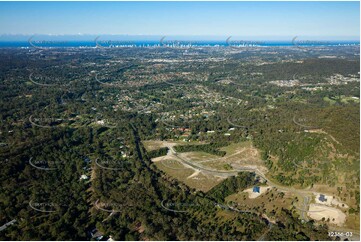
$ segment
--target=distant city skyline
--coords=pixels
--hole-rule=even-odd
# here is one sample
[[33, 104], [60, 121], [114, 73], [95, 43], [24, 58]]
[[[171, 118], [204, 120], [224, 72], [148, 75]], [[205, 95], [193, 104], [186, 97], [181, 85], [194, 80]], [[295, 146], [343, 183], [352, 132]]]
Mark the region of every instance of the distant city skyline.
[[222, 39], [227, 36], [232, 36], [239, 39], [264, 39], [285, 40], [297, 36], [304, 39], [319, 39], [338, 40], [342, 39], [357, 40], [360, 35], [360, 2], [0, 2], [0, 35], [59, 35], [109, 35], [150, 36], [192, 36], [196, 38], [202, 36], [211, 39]]

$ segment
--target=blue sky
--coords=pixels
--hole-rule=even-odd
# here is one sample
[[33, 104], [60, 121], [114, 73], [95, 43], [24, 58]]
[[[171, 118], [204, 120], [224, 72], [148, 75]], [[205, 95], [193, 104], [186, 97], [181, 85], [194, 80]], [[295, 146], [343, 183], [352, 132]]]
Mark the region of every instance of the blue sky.
[[186, 35], [233, 36], [299, 36], [344, 37], [342, 39], [359, 38], [360, 32], [360, 12], [359, 2], [0, 2], [0, 34], [123, 34], [136, 35], [140, 34], [149, 35]]

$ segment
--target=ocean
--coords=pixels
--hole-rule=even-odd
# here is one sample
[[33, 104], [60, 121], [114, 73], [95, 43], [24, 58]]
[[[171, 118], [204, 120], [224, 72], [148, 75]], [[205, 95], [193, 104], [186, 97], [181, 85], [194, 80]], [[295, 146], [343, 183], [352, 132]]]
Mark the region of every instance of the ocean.
[[135, 41], [93, 41], [52, 41], [48, 40], [44, 41], [0, 41], [0, 48], [76, 48], [80, 48], [103, 47], [107, 48], [112, 47], [112, 48], [121, 47], [159, 47], [163, 46], [172, 47], [244, 47], [290, 47], [294, 46], [303, 47], [340, 46], [359, 46], [361, 42], [357, 41], [297, 41], [299, 40], [291, 41], [253, 41], [249, 40], [241, 41], [243, 40], [227, 41], [176, 41], [141, 41], [143, 40]]

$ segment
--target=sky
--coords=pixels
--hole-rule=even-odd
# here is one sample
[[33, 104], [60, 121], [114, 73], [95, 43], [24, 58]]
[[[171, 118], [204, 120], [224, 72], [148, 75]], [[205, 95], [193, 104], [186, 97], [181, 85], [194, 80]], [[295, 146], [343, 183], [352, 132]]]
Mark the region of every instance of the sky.
[[66, 35], [89, 34], [115, 34], [138, 35], [169, 35], [228, 36], [256, 36], [260, 37], [301, 36], [313, 36], [330, 38], [359, 39], [360, 33], [360, 2], [0, 2], [0, 34], [24, 34], [28, 35], [39, 34]]

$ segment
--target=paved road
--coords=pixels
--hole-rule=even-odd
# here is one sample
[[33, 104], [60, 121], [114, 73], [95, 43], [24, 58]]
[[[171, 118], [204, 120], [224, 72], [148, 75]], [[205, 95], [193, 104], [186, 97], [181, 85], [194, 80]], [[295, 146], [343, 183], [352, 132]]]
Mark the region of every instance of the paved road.
[[16, 221], [15, 219], [7, 223], [0, 227], [0, 231], [4, 230], [5, 229], [9, 226], [13, 225]]
[[213, 169], [205, 167], [203, 167], [203, 166], [189, 161], [179, 156], [172, 146], [168, 146], [169, 150], [169, 154], [167, 155], [171, 156], [176, 157], [183, 165], [187, 167], [191, 167], [197, 170], [200, 170], [205, 173], [217, 176], [228, 177], [237, 175], [239, 173], [236, 171], [220, 171]]

